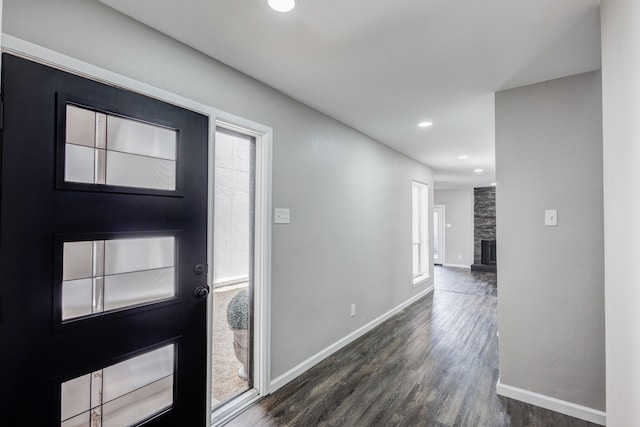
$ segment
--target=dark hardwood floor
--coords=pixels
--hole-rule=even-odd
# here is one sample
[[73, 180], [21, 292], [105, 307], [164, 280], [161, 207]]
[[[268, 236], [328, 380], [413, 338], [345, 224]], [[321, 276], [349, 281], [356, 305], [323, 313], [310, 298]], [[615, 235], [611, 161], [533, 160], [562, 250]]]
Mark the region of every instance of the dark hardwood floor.
[[489, 426], [559, 426], [587, 427], [593, 424], [496, 395], [495, 387], [498, 377], [498, 343], [496, 335], [497, 290], [495, 273], [473, 272], [463, 269], [436, 267], [434, 292], [404, 310], [375, 329], [328, 358], [298, 378], [250, 408], [228, 423], [228, 427], [261, 426]]

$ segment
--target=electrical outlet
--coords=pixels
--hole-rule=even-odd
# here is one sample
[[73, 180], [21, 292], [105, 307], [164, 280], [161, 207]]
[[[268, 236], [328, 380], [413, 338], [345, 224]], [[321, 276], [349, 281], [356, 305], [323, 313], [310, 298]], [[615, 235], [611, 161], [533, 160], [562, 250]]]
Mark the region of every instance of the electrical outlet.
[[462, 260], [462, 255], [460, 254], [458, 254], [458, 260]]
[[356, 305], [354, 304], [351, 305], [350, 317], [355, 317], [356, 313]]

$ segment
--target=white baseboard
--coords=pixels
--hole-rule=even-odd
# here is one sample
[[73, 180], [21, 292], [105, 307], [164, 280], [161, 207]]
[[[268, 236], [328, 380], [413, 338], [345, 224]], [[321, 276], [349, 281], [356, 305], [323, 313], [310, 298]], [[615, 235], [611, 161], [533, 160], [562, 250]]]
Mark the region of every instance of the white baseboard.
[[462, 268], [469, 269], [472, 267], [469, 265], [457, 264], [453, 264], [445, 263], [442, 265], [445, 267], [451, 267]]
[[506, 397], [517, 400], [540, 407], [597, 424], [606, 426], [606, 413], [602, 411], [579, 405], [527, 390], [503, 384], [498, 380], [496, 387], [497, 394]]
[[299, 376], [326, 358], [379, 325], [429, 293], [433, 291], [433, 284], [412, 297], [394, 308], [368, 323], [307, 359], [283, 374], [272, 380], [268, 392], [272, 393]]

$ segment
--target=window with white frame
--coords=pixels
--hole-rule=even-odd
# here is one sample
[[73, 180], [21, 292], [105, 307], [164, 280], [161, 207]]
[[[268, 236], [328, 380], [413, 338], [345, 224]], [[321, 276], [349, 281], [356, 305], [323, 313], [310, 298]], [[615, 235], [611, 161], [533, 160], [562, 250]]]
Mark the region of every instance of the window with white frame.
[[429, 252], [428, 223], [428, 185], [414, 181], [412, 183], [412, 230], [413, 252], [413, 283], [415, 284], [424, 279], [429, 277], [429, 266], [428, 262]]

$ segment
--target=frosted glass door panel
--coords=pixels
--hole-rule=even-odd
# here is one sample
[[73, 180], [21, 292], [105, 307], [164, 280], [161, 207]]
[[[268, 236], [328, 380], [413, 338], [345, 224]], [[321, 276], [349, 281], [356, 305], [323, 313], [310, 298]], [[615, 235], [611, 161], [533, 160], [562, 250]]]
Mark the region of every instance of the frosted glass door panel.
[[65, 382], [61, 384], [61, 427], [84, 426], [90, 421], [90, 427], [118, 427], [132, 425], [171, 407], [173, 403], [173, 391], [175, 368], [175, 345], [172, 344]]
[[177, 131], [159, 126], [97, 112], [72, 105], [66, 105], [66, 127], [64, 181], [69, 182], [92, 184], [102, 184], [137, 188], [174, 191], [177, 187], [177, 152], [178, 144]]
[[106, 184], [111, 185], [167, 190], [175, 190], [176, 172], [175, 161], [154, 158], [111, 151], [107, 151], [107, 155]]
[[170, 345], [111, 366], [103, 369], [103, 396], [105, 401], [110, 401], [161, 379], [169, 376], [173, 373], [174, 365], [174, 346]]
[[176, 132], [173, 130], [108, 115], [107, 122], [108, 148], [111, 150], [170, 160], [176, 160]]
[[109, 275], [114, 274], [170, 267], [174, 267], [174, 237], [158, 237], [160, 238], [137, 239], [118, 239], [105, 241], [105, 274]]
[[87, 241], [83, 242], [66, 242], [64, 245], [64, 259], [63, 272], [64, 270], [63, 281], [76, 279], [89, 278], [93, 276], [92, 260], [93, 250], [93, 242]]
[[174, 268], [163, 269], [121, 274], [109, 276], [105, 276], [104, 306], [104, 310], [112, 310], [124, 307], [165, 299], [174, 296], [174, 283], [175, 273]]
[[66, 129], [66, 142], [70, 144], [85, 145], [83, 146], [93, 147], [95, 138], [95, 121], [96, 113], [90, 110], [68, 105], [66, 111], [67, 116]]
[[63, 319], [74, 318], [89, 315], [94, 312], [93, 309], [93, 281], [91, 277], [86, 279], [63, 281], [62, 297], [63, 305], [62, 309], [63, 315]]
[[90, 183], [94, 183], [95, 170], [94, 169], [94, 162], [95, 150], [91, 148], [77, 145], [67, 144], [65, 152], [65, 180], [69, 182]]
[[91, 374], [87, 374], [66, 382], [62, 384], [61, 399], [61, 411], [62, 421], [76, 416], [88, 410], [90, 406], [91, 398], [90, 394], [91, 386]]
[[169, 408], [173, 402], [173, 376], [158, 381], [138, 390], [107, 403], [103, 407], [103, 412], [102, 427], [118, 427], [131, 425], [148, 417]]
[[62, 321], [81, 317], [168, 299], [176, 296], [175, 275], [175, 237], [156, 237], [152, 238], [122, 239], [72, 242], [65, 242], [63, 246]]

